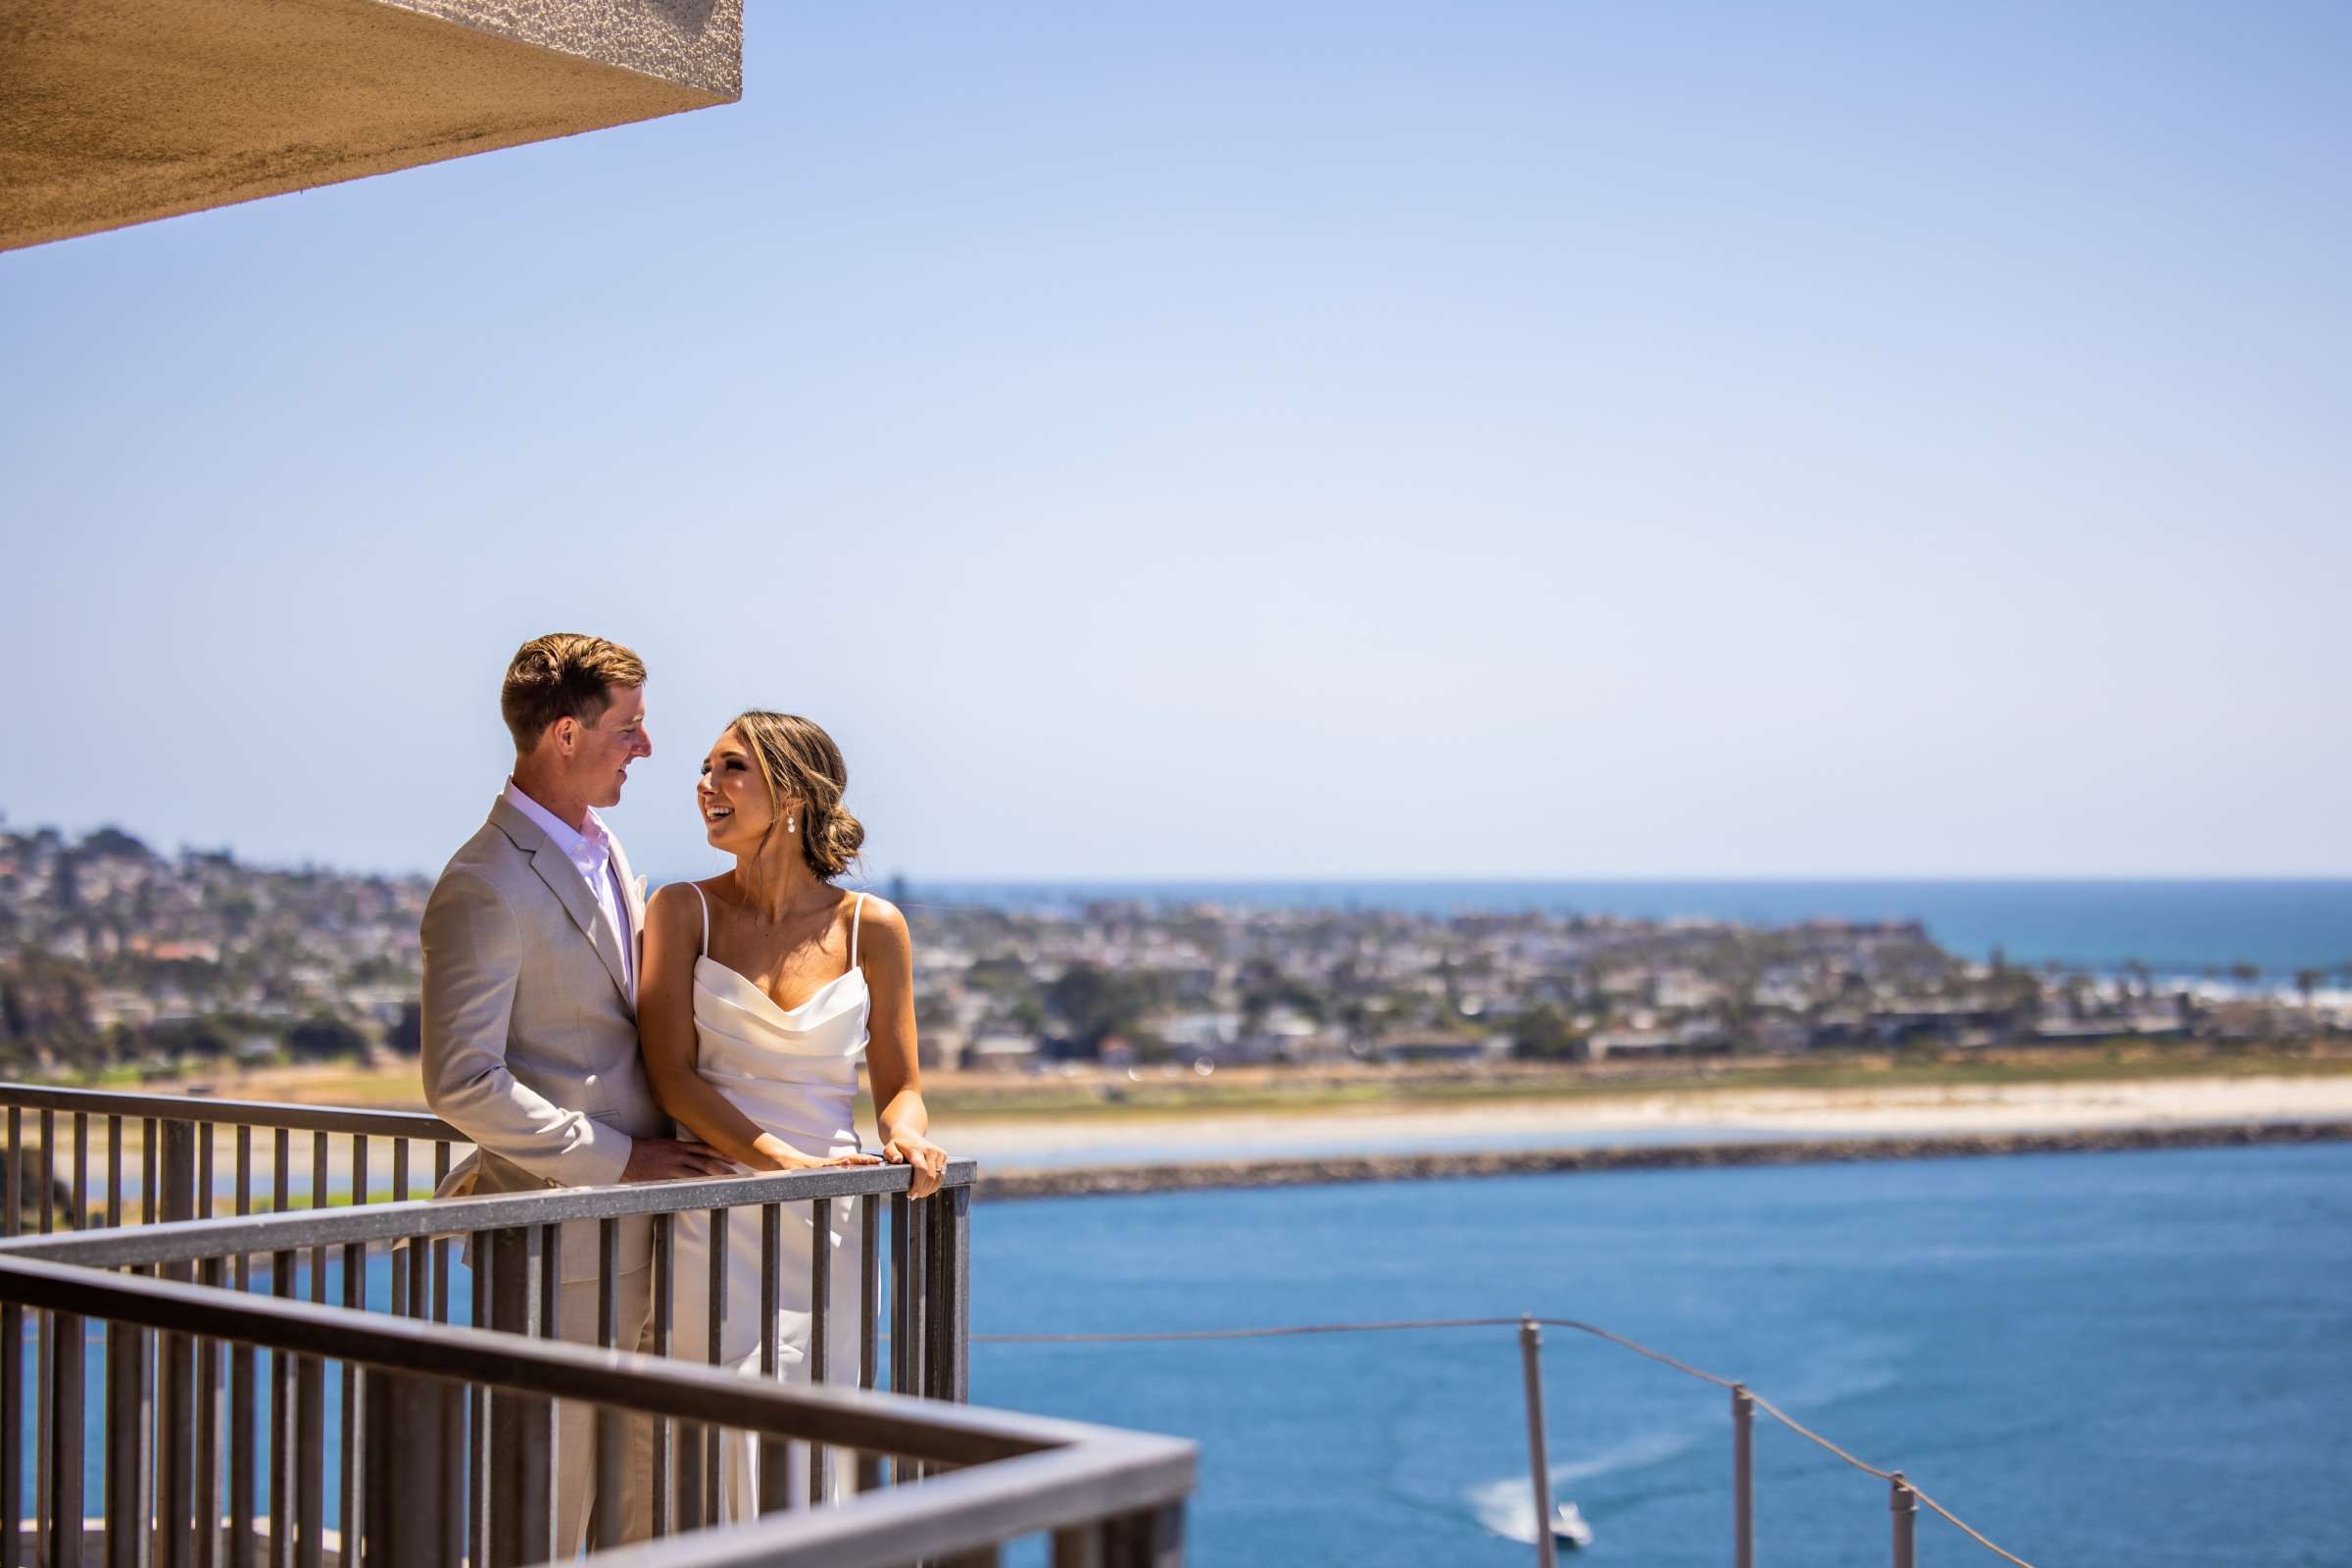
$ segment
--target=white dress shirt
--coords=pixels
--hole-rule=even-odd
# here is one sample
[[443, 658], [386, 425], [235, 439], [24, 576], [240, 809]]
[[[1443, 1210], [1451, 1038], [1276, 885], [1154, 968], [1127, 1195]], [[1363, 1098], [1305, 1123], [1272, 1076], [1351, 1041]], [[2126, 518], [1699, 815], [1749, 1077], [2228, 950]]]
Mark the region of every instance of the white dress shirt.
[[580, 873], [615, 934], [622, 955], [629, 995], [635, 997], [634, 947], [625, 911], [627, 906], [611, 854], [612, 836], [593, 808], [586, 808], [584, 832], [574, 830], [527, 795], [510, 778], [505, 786], [504, 797], [549, 836]]

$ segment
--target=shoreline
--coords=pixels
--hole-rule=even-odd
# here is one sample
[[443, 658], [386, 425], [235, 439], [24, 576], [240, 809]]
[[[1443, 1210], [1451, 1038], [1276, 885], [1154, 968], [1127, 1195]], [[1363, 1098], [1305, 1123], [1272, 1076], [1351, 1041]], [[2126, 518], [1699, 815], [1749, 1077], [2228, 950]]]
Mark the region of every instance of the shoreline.
[[1350, 1155], [988, 1171], [983, 1167], [974, 1198], [994, 1200], [1121, 1196], [1598, 1171], [1712, 1168], [2268, 1146], [2301, 1146], [2352, 1142], [2352, 1118], [1980, 1133], [1438, 1153]]
[[1441, 1141], [1465, 1151], [1721, 1141], [1726, 1135], [1808, 1139], [2080, 1132], [2106, 1129], [2352, 1119], [2352, 1072], [2308, 1075], [2159, 1076], [2084, 1081], [1913, 1081], [1805, 1087], [1737, 1083], [1642, 1085], [1607, 1095], [1557, 1097], [1537, 1092], [1496, 1100], [1303, 1105], [1286, 1109], [1200, 1106], [1189, 1114], [1071, 1113], [1015, 1117], [939, 1114], [934, 1121], [947, 1148], [1000, 1165], [1102, 1166], [1161, 1159], [1262, 1158], [1440, 1152]]

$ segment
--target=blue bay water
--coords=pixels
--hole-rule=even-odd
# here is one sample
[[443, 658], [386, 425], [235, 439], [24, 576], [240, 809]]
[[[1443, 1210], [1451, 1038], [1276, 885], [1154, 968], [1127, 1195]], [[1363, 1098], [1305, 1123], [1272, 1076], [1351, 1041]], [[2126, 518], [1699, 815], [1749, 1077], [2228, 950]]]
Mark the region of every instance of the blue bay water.
[[1777, 925], [1811, 919], [1918, 919], [1942, 946], [1964, 956], [1984, 960], [1999, 947], [2012, 961], [2114, 970], [2134, 959], [2162, 972], [2189, 974], [2247, 961], [2275, 976], [2352, 962], [2352, 880], [2054, 880], [1261, 882], [912, 883], [907, 895], [914, 906], [982, 906], [1021, 910], [1071, 910], [1096, 900], [1135, 901], [1157, 906], [1208, 903], [1243, 908], [1390, 908], [1430, 915], [1536, 911], [1663, 919], [1693, 916]]
[[[1749, 1385], [1866, 1459], [1903, 1469], [1962, 1516], [2035, 1563], [2283, 1567], [2351, 1561], [2338, 1523], [2352, 1420], [2352, 1146], [2326, 1146], [1716, 1170], [1666, 1170], [978, 1204], [974, 1211], [974, 1333], [1119, 1332], [1532, 1313], [1591, 1320]], [[972, 1390], [976, 1402], [1184, 1435], [1202, 1445], [1202, 1483], [1190, 1519], [1193, 1561], [1216, 1565], [1526, 1563], [1526, 1456], [1516, 1335], [1499, 1328], [1204, 1344], [1060, 1347], [974, 1345]], [[1595, 1526], [1592, 1562], [1714, 1566], [1725, 1560], [1730, 1509], [1729, 1420], [1723, 1393], [1603, 1342], [1548, 1329], [1544, 1360], [1555, 1485]], [[1756, 1444], [1760, 1553], [1768, 1560], [1860, 1567], [1886, 1560], [1886, 1489], [1760, 1417]], [[1938, 1520], [1922, 1515], [1923, 1561], [1993, 1561]], [[102, 1454], [86, 1454], [89, 1509], [101, 1506]], [[92, 1334], [88, 1386], [102, 1387], [102, 1342]], [[370, 1269], [371, 1305], [388, 1304], [382, 1267]], [[340, 1402], [329, 1386], [327, 1442], [336, 1441]]]
[[[2352, 1148], [2321, 1147], [1537, 1177], [982, 1205], [975, 1211], [974, 1332], [1104, 1332], [1538, 1312], [1596, 1322], [1750, 1385], [1861, 1456], [1899, 1468], [1992, 1538], [2039, 1564], [2306, 1565], [2351, 1561], [2340, 1521], [2352, 1418]], [[975, 1347], [976, 1401], [1197, 1437], [1203, 1479], [1190, 1526], [1195, 1561], [1240, 1568], [1306, 1563], [1525, 1564], [1531, 1548], [1493, 1532], [1528, 1494], [1518, 1353], [1510, 1329], [1132, 1347]], [[1555, 1479], [1595, 1527], [1594, 1562], [1714, 1566], [1728, 1558], [1731, 1444], [1724, 1394], [1605, 1343], [1552, 1329], [1544, 1349]], [[1760, 1555], [1771, 1561], [1861, 1565], [1886, 1561], [1886, 1489], [1761, 1418], [1756, 1444]], [[1931, 1515], [1921, 1516], [1923, 1561], [1996, 1561]]]

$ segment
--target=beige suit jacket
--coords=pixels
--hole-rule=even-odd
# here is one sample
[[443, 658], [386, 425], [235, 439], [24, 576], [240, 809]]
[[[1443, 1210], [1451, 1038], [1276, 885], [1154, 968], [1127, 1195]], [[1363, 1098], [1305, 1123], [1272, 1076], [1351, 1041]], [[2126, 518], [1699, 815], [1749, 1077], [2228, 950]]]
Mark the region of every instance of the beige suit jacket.
[[[423, 957], [421, 1039], [423, 1088], [431, 1109], [477, 1144], [470, 1188], [481, 1194], [618, 1183], [635, 1138], [669, 1133], [642, 1063], [629, 976], [641, 968], [644, 894], [616, 838], [611, 845], [630, 929], [616, 933], [575, 866], [540, 828], [502, 797], [485, 823], [449, 861], [429, 897], [421, 927]], [[564, 1279], [593, 1279], [599, 1271], [597, 1225], [592, 1221], [565, 1225], [562, 1242]], [[651, 1223], [643, 1217], [621, 1221], [621, 1267], [625, 1272], [650, 1262]], [[626, 941], [639, 961], [625, 965], [620, 945]], [[443, 1192], [466, 1187], [463, 1168]]]

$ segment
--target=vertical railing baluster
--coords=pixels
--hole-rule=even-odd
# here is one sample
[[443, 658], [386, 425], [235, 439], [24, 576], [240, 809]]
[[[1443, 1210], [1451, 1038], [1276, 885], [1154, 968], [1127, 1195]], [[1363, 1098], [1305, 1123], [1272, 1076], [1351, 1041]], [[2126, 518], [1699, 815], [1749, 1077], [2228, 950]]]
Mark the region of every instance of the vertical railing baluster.
[[1903, 1472], [1895, 1472], [1890, 1478], [1889, 1504], [1892, 1517], [1892, 1568], [1915, 1568], [1916, 1554], [1915, 1535], [1918, 1509], [1917, 1494], [1909, 1486]]
[[55, 1131], [55, 1112], [44, 1107], [39, 1113], [41, 1159], [40, 1190], [38, 1200], [38, 1234], [51, 1234], [55, 1229], [54, 1200], [57, 1176]]
[[[762, 1379], [775, 1379], [779, 1374], [778, 1315], [780, 1310], [781, 1238], [782, 1204], [771, 1202], [760, 1205], [761, 1245], [760, 1371]], [[789, 1442], [762, 1432], [759, 1440], [759, 1487], [758, 1511], [763, 1515], [790, 1507]]]
[[[858, 1200], [860, 1247], [859, 1265], [859, 1314], [860, 1334], [858, 1387], [868, 1390], [876, 1388], [879, 1372], [881, 1242], [880, 1235], [881, 1195], [867, 1192]], [[857, 1462], [857, 1490], [868, 1494], [881, 1486], [881, 1455], [860, 1449]]]
[[[228, 1489], [225, 1560], [229, 1568], [255, 1568], [255, 1490], [259, 1426], [256, 1384], [257, 1362], [253, 1346], [240, 1342], [230, 1346], [228, 1387]], [[241, 1252], [234, 1258], [234, 1276], [241, 1291], [249, 1284], [251, 1272], [250, 1256]], [[241, 1181], [237, 1200], [241, 1210], [249, 1201], [249, 1191]]]
[[910, 1234], [912, 1204], [905, 1191], [891, 1196], [891, 1264], [889, 1288], [891, 1312], [890, 1388], [895, 1393], [913, 1394], [912, 1317]]
[[[829, 1359], [831, 1274], [831, 1199], [813, 1200], [809, 1209], [811, 1226], [809, 1297], [809, 1336], [807, 1363], [810, 1385], [819, 1387], [828, 1381]], [[826, 1446], [813, 1439], [806, 1445], [808, 1464], [808, 1496], [811, 1506], [821, 1506], [826, 1500], [829, 1455]]]
[[451, 1494], [441, 1478], [458, 1468], [456, 1454], [434, 1448], [446, 1403], [445, 1387], [428, 1378], [384, 1372], [371, 1367], [366, 1374], [368, 1499], [361, 1536], [346, 1536], [345, 1566], [351, 1568], [363, 1557], [369, 1568], [446, 1568], [455, 1561], [445, 1551], [450, 1526], [439, 1514]]
[[[440, 1561], [459, 1563], [466, 1544], [466, 1468], [455, 1457], [466, 1451], [467, 1394], [464, 1388], [443, 1386], [439, 1407], [443, 1451], [449, 1460], [438, 1468], [439, 1486]], [[429, 1248], [432, 1273], [430, 1309], [433, 1322], [450, 1321], [452, 1248], [446, 1239], [436, 1238]], [[435, 1142], [435, 1188], [448, 1176], [451, 1162], [450, 1145]]]
[[925, 1393], [927, 1397], [961, 1402], [968, 1395], [964, 1363], [966, 1273], [962, 1250], [968, 1234], [968, 1188], [942, 1188], [927, 1201], [930, 1211], [926, 1220], [928, 1243], [925, 1269]]
[[[557, 1477], [564, 1462], [578, 1462], [579, 1456], [567, 1456], [560, 1450], [559, 1401], [542, 1399], [524, 1409], [528, 1446], [535, 1446], [541, 1456], [526, 1464], [526, 1476], [532, 1463], [544, 1472], [522, 1494], [532, 1507], [533, 1545], [545, 1556], [557, 1555], [558, 1505]], [[562, 1338], [563, 1226], [551, 1222], [535, 1228], [539, 1250], [537, 1277], [538, 1301], [534, 1328], [538, 1337], [553, 1340]], [[576, 1544], [565, 1543], [564, 1554], [576, 1552]]]
[[[346, 1561], [356, 1552], [366, 1508], [362, 1447], [366, 1426], [365, 1404], [367, 1384], [358, 1365], [347, 1358], [340, 1365], [341, 1416], [338, 1437], [338, 1526]], [[367, 1244], [353, 1242], [342, 1247], [342, 1304], [353, 1311], [367, 1308]], [[368, 1135], [356, 1134], [351, 1139], [351, 1178], [354, 1202], [364, 1202], [369, 1188], [369, 1155]]]
[[24, 1201], [24, 1155], [22, 1107], [11, 1103], [7, 1110], [7, 1138], [4, 1169], [0, 1169], [0, 1186], [4, 1186], [5, 1214], [0, 1214], [0, 1235], [13, 1238], [21, 1232]]
[[[8, 1534], [0, 1540], [0, 1568], [19, 1568], [24, 1562], [19, 1524], [24, 1518], [24, 1307], [16, 1302], [0, 1303], [0, 1345], [7, 1347], [7, 1366], [0, 1368], [0, 1516], [4, 1516]], [[0, 1237], [12, 1237], [24, 1228], [24, 1106], [12, 1103], [7, 1109], [7, 1154], [0, 1156], [0, 1203], [5, 1203], [5, 1213], [0, 1213]]]
[[942, 1190], [917, 1205], [922, 1215], [916, 1241], [922, 1251], [922, 1396], [927, 1398], [945, 1399], [944, 1388], [953, 1371], [942, 1340], [947, 1328], [948, 1286], [943, 1277], [948, 1260], [945, 1251], [947, 1226], [943, 1207], [947, 1196]]
[[123, 1179], [122, 1117], [118, 1114], [107, 1116], [106, 1179], [107, 1183], [106, 1222], [109, 1227], [120, 1227], [122, 1222], [122, 1195]]
[[[552, 1555], [554, 1511], [552, 1437], [554, 1414], [551, 1400], [518, 1391], [502, 1389], [491, 1397], [490, 1468], [493, 1475], [489, 1560], [492, 1568], [544, 1562]], [[543, 1308], [549, 1300], [547, 1273], [549, 1226], [524, 1226], [492, 1233], [492, 1328], [536, 1339], [546, 1331]]]
[[45, 1453], [47, 1490], [44, 1534], [45, 1563], [78, 1565], [83, 1561], [84, 1475], [85, 1433], [84, 1426], [86, 1320], [75, 1313], [51, 1313], [48, 1427], [54, 1451]]
[[[0, 1303], [0, 1568], [20, 1568], [24, 1556], [21, 1548], [24, 1456], [24, 1306], [15, 1300]], [[11, 1107], [12, 1133], [18, 1113]]]
[[[673, 1214], [657, 1212], [652, 1219], [652, 1286], [653, 1354], [666, 1357], [671, 1353], [673, 1333], [674, 1239]], [[656, 1540], [670, 1536], [676, 1528], [674, 1471], [678, 1435], [675, 1423], [666, 1415], [652, 1419], [652, 1534]]]
[[[0, 1348], [4, 1348], [8, 1362], [0, 1372], [0, 1512], [4, 1512], [6, 1535], [0, 1542], [0, 1568], [22, 1568], [21, 1522], [23, 1518], [24, 1444], [23, 1404], [24, 1308], [17, 1302], [0, 1305]], [[0, 1215], [0, 1235], [13, 1238], [21, 1233], [23, 1204], [23, 1108], [13, 1103], [7, 1107], [5, 1163], [0, 1166], [0, 1202], [5, 1204], [5, 1213]]]
[[[325, 1362], [320, 1356], [303, 1355], [295, 1358], [298, 1484], [297, 1560], [300, 1568], [322, 1568], [326, 1525], [324, 1507], [326, 1457], [324, 1439]], [[311, 1210], [316, 1213], [327, 1208], [332, 1160], [329, 1134], [317, 1130], [311, 1141]], [[327, 1301], [328, 1250], [323, 1244], [309, 1248], [309, 1298], [318, 1305]]]
[[158, 1216], [157, 1198], [159, 1187], [157, 1164], [159, 1146], [159, 1127], [156, 1119], [151, 1117], [141, 1120], [141, 1217], [143, 1223], [154, 1223]]
[[[708, 1210], [708, 1324], [707, 1360], [713, 1366], [721, 1364], [728, 1277], [727, 1235], [729, 1211], [723, 1207]], [[722, 1519], [720, 1502], [723, 1481], [723, 1429], [714, 1424], [698, 1424], [697, 1431], [701, 1458], [702, 1523], [705, 1527], [717, 1525]]]
[[[907, 1238], [905, 1253], [907, 1275], [904, 1294], [907, 1318], [907, 1392], [921, 1397], [927, 1389], [929, 1321], [928, 1281], [929, 1229], [934, 1203], [907, 1200]], [[932, 1472], [924, 1460], [909, 1458], [903, 1461], [907, 1478], [919, 1481]]]
[[[220, 1561], [220, 1540], [221, 1476], [220, 1459], [224, 1404], [221, 1378], [221, 1341], [206, 1336], [194, 1341], [195, 1417], [194, 1515], [190, 1558], [194, 1568], [217, 1568]], [[225, 1260], [218, 1255], [204, 1258], [198, 1266], [198, 1282], [217, 1291], [222, 1288], [227, 1274]], [[208, 1124], [202, 1131], [202, 1167], [209, 1178], [214, 1131]], [[210, 1180], [200, 1180], [200, 1188], [209, 1195]]]
[[87, 1112], [76, 1111], [73, 1114], [74, 1155], [71, 1197], [73, 1228], [85, 1229], [90, 1227], [90, 1212], [87, 1196], [88, 1180], [89, 1129]]
[[[468, 1435], [466, 1509], [467, 1559], [471, 1564], [486, 1565], [489, 1561], [491, 1522], [490, 1486], [490, 1405], [487, 1385], [469, 1384], [466, 1387]], [[466, 1255], [471, 1259], [470, 1323], [478, 1329], [492, 1325], [492, 1296], [497, 1287], [497, 1236], [496, 1232], [476, 1231], [469, 1234]]]
[[[624, 1522], [620, 1499], [626, 1483], [626, 1449], [628, 1423], [636, 1418], [607, 1403], [597, 1404], [593, 1419], [596, 1451], [589, 1544], [592, 1550], [618, 1544]], [[619, 1322], [619, 1220], [607, 1215], [598, 1222], [598, 1303], [597, 1344], [608, 1350], [616, 1348]], [[564, 1462], [578, 1464], [575, 1455]]]
[[[293, 1357], [281, 1349], [270, 1350], [270, 1525], [268, 1557], [272, 1568], [292, 1568], [295, 1540], [295, 1458], [293, 1435]], [[273, 1212], [288, 1212], [291, 1200], [291, 1130], [273, 1129], [271, 1188]], [[295, 1294], [297, 1252], [282, 1249], [271, 1253], [271, 1294], [291, 1299]]]
[[[258, 1426], [255, 1348], [242, 1341], [229, 1348], [229, 1485], [226, 1558], [229, 1568], [253, 1568], [255, 1555], [255, 1522], [256, 1441]], [[252, 1212], [252, 1126], [240, 1122], [235, 1128], [233, 1211], [241, 1216]], [[241, 1251], [234, 1257], [233, 1284], [240, 1293], [251, 1289], [251, 1256]]]
[[[222, 1380], [222, 1344], [209, 1337], [194, 1341], [196, 1376], [201, 1422], [197, 1434], [193, 1557], [195, 1568], [219, 1568], [221, 1563], [221, 1447], [225, 1407]], [[218, 1209], [218, 1123], [206, 1122], [198, 1126], [197, 1214], [199, 1218], [214, 1219]], [[219, 1290], [227, 1280], [226, 1259], [216, 1256], [199, 1263], [198, 1280]]]
[[[35, 1468], [36, 1547], [44, 1564], [54, 1559], [60, 1549], [52, 1540], [54, 1521], [50, 1512], [54, 1495], [52, 1456], [60, 1437], [55, 1426], [54, 1347], [60, 1325], [55, 1314], [42, 1311], [36, 1321], [37, 1362]], [[54, 1228], [55, 1150], [55, 1112], [45, 1107], [39, 1111], [40, 1156], [36, 1234], [49, 1235]]]
[[[194, 1508], [194, 1457], [195, 1420], [193, 1347], [188, 1334], [168, 1332], [154, 1335], [150, 1352], [155, 1359], [154, 1437], [156, 1510], [161, 1520], [161, 1559], [165, 1568], [187, 1568], [188, 1531]], [[173, 1120], [162, 1122], [154, 1162], [157, 1173], [157, 1218], [166, 1221], [193, 1220], [196, 1210], [196, 1127], [192, 1122]], [[181, 1282], [193, 1281], [193, 1266], [183, 1262], [158, 1266], [157, 1277]]]
[[969, 1403], [970, 1227], [971, 1187], [967, 1184], [955, 1189], [951, 1200], [952, 1245], [951, 1285], [953, 1295], [951, 1327], [955, 1358], [955, 1371], [946, 1396], [959, 1403]]
[[105, 1329], [104, 1397], [104, 1493], [105, 1561], [109, 1568], [143, 1568], [148, 1535], [146, 1443], [150, 1415], [144, 1330], [126, 1322], [109, 1321]]

